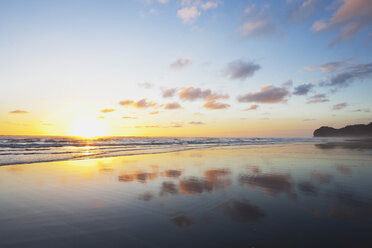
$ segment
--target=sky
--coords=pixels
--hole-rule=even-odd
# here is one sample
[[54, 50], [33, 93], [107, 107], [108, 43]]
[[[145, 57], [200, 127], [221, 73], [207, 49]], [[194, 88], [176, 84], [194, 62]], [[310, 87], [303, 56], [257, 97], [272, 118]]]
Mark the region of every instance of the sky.
[[370, 0], [280, 0], [276, 1], [200, 0], [108, 0], [104, 1], [86, 0], [32, 0], [0, 0], [0, 135], [9, 135], [146, 136], [250, 137], [311, 137], [314, 130], [321, 126], [341, 127], [350, 124], [371, 122], [372, 100], [372, 5]]

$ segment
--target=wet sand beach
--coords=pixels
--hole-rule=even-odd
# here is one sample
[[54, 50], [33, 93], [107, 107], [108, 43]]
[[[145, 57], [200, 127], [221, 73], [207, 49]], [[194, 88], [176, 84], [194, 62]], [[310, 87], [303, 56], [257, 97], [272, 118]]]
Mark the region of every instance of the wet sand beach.
[[372, 211], [372, 147], [329, 146], [309, 144], [283, 144], [263, 147], [237, 147], [233, 149], [220, 148], [82, 160], [74, 160], [4, 166], [0, 166], [0, 247], [279, 247], [372, 247]]

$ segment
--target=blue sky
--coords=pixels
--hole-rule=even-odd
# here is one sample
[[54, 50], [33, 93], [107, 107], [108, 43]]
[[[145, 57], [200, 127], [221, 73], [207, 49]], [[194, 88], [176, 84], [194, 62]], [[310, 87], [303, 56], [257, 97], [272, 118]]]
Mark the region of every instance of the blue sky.
[[[370, 112], [372, 107], [371, 88], [371, 74], [372, 8], [367, 0], [346, 0], [324, 1], [315, 0], [251, 1], [197, 1], [193, 0], [93, 1], [0, 1], [0, 79], [2, 87], [0, 94], [0, 116], [4, 124], [2, 134], [33, 134], [68, 135], [68, 126], [80, 115], [99, 118], [109, 127], [108, 135], [172, 135], [244, 136], [310, 136], [313, 129], [321, 125], [341, 126], [350, 123], [366, 123], [371, 121]], [[145, 98], [154, 105], [119, 105], [120, 101], [129, 100], [137, 102]], [[168, 89], [174, 89], [174, 96], [165, 98], [161, 94]], [[305, 85], [310, 90], [296, 95], [296, 88]], [[177, 103], [179, 107], [168, 109], [166, 103]], [[101, 109], [113, 109], [112, 113], [102, 113]], [[213, 94], [229, 96], [213, 98]], [[185, 98], [183, 93], [194, 98]], [[307, 103], [314, 98], [316, 103]]]

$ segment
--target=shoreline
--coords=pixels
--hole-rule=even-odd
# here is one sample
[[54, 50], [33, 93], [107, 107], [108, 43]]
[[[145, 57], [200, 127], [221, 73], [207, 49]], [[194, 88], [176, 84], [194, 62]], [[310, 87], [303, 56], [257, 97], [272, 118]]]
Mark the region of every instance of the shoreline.
[[199, 147], [191, 148], [193, 147], [185, 148], [185, 147], [177, 149], [164, 151], [145, 150], [144, 152], [137, 153], [119, 154], [115, 155], [115, 154], [104, 156], [96, 155], [86, 155], [68, 158], [55, 159], [45, 160], [31, 161], [8, 163], [0, 164], [0, 167], [7, 166], [22, 165], [44, 163], [49, 163], [65, 161], [77, 161], [90, 160], [110, 158], [143, 155], [164, 154], [178, 152], [186, 151], [209, 150], [225, 150], [248, 149], [267, 148], [284, 146], [305, 145], [316, 145], [316, 143], [306, 142], [287, 142], [289, 143], [265, 144], [256, 144], [234, 145], [220, 145], [205, 147]]
[[[336, 138], [331, 141], [326, 139], [322, 142], [317, 141], [309, 142], [300, 141], [298, 142], [289, 142], [266, 144], [250, 144], [228, 145], [212, 145], [204, 147], [177, 147], [173, 149], [165, 150], [157, 150], [163, 148], [157, 148], [145, 150], [136, 153], [132, 153], [131, 154], [132, 150], [125, 151], [121, 151], [120, 150], [121, 154], [94, 155], [82, 155], [74, 157], [56, 159], [42, 160], [32, 161], [18, 162], [0, 163], [0, 167], [7, 166], [22, 165], [42, 163], [49, 163], [65, 161], [74, 161], [89, 160], [131, 156], [142, 155], [162, 154], [186, 151], [209, 150], [224, 150], [247, 149], [267, 148], [276, 147], [286, 146], [305, 145], [312, 145], [318, 148], [323, 150], [342, 149], [351, 149], [372, 150], [372, 139], [340, 139]], [[129, 153], [123, 154], [123, 153], [127, 152]]]

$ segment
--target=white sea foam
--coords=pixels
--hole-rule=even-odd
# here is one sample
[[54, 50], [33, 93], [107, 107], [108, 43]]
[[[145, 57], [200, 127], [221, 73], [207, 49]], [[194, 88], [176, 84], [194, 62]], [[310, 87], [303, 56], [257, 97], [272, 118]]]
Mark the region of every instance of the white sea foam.
[[114, 137], [89, 140], [66, 137], [51, 137], [17, 136], [0, 136], [0, 165], [53, 161], [73, 159], [92, 158], [129, 155], [170, 152], [192, 149], [199, 149], [226, 146], [270, 145], [274, 144], [301, 142], [319, 142], [319, 139], [309, 138], [174, 138], [154, 137], [150, 138], [128, 137]]

